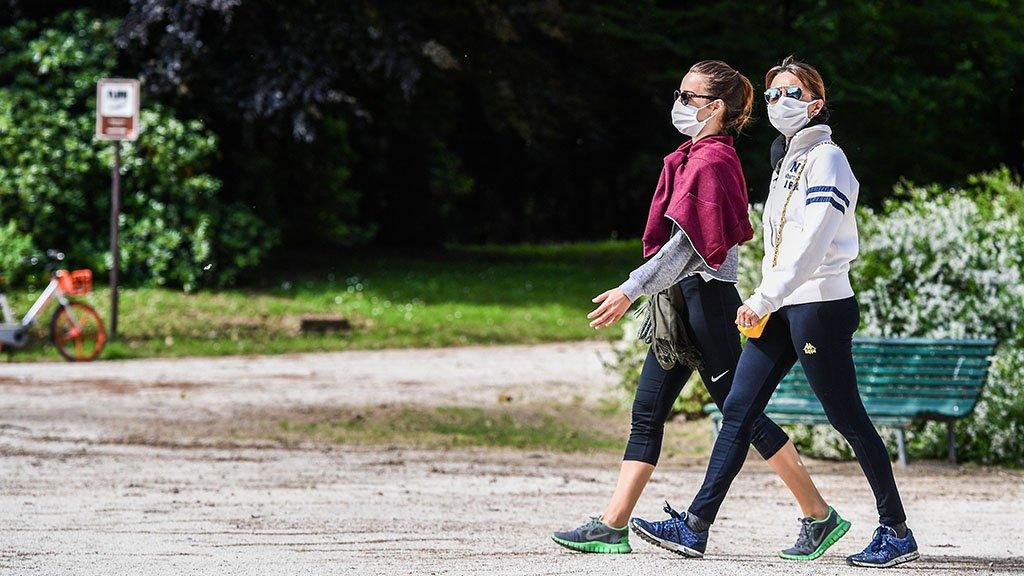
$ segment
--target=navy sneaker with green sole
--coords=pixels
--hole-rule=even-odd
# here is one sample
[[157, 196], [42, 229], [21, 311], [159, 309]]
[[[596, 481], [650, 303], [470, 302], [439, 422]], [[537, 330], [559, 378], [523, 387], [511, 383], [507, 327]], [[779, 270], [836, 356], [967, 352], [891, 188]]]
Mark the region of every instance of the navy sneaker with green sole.
[[629, 543], [627, 527], [617, 529], [607, 525], [598, 517], [593, 517], [589, 522], [573, 530], [553, 533], [552, 540], [562, 546], [576, 551], [592, 553], [625, 554], [632, 551]]
[[784, 559], [810, 561], [818, 558], [850, 530], [851, 523], [843, 519], [833, 508], [829, 507], [827, 518], [819, 521], [812, 517], [802, 518], [800, 532], [794, 546], [780, 552], [780, 557]]

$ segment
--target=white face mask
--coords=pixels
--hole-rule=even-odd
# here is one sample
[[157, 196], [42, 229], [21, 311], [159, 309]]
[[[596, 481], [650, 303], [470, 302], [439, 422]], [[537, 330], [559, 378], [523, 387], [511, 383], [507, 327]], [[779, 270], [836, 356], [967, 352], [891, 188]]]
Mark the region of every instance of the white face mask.
[[699, 108], [692, 105], [683, 105], [681, 101], [677, 99], [674, 104], [671, 112], [672, 122], [679, 132], [692, 138], [701, 132], [708, 122], [715, 114], [710, 115], [704, 120], [700, 122], [697, 118], [697, 113], [706, 106]]
[[781, 133], [787, 137], [791, 137], [806, 125], [811, 119], [808, 114], [810, 105], [815, 101], [808, 102], [784, 96], [774, 103], [768, 105], [768, 116], [771, 124]]

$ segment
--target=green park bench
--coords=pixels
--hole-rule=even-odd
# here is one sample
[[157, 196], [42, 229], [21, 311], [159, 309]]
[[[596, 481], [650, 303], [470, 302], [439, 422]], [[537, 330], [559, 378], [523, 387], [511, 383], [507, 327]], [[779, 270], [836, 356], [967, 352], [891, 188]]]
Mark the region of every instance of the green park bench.
[[[876, 426], [896, 427], [897, 433], [899, 462], [902, 467], [907, 465], [905, 429], [915, 420], [934, 420], [947, 422], [948, 452], [950, 462], [955, 462], [956, 456], [953, 423], [973, 412], [986, 381], [996, 344], [996, 340], [964, 340], [913, 338], [854, 338], [853, 353], [860, 393], [868, 413]], [[829, 424], [824, 411], [809, 385], [798, 361], [773, 395], [765, 411], [778, 424]], [[721, 423], [722, 415], [714, 404], [707, 404], [703, 410], [712, 416], [713, 435], [717, 436]]]

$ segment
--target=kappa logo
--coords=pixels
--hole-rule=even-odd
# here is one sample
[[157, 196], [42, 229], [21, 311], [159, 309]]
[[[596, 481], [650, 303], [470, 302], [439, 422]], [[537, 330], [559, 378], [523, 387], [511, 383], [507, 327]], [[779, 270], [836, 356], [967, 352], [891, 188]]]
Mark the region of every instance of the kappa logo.
[[808, 342], [807, 342], [803, 348], [803, 352], [808, 355], [815, 354], [817, 351], [815, 346]]

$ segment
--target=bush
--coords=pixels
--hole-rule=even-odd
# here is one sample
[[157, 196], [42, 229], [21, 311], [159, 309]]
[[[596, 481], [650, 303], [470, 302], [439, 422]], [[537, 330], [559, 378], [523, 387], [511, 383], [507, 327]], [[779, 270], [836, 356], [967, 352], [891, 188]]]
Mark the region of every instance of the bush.
[[[92, 18], [85, 11], [67, 12], [46, 24], [24, 20], [0, 32], [0, 212], [9, 219], [16, 214], [18, 228], [36, 249], [59, 248], [67, 252], [71, 264], [107, 268], [111, 144], [93, 140], [96, 80], [112, 74], [117, 61], [112, 47], [117, 22]], [[201, 284], [220, 284], [231, 281], [239, 271], [254, 265], [275, 240], [274, 230], [267, 230], [246, 205], [222, 203], [217, 196], [222, 183], [208, 171], [217, 151], [217, 139], [197, 120], [180, 120], [171, 109], [144, 101], [140, 140], [125, 144], [123, 157], [121, 254], [124, 278], [130, 282], [179, 285], [189, 289]]]
[[4, 225], [0, 227], [0, 275], [5, 281], [16, 282], [22, 278], [27, 269], [27, 260], [35, 251], [31, 237], [20, 231], [14, 221], [9, 221]]

